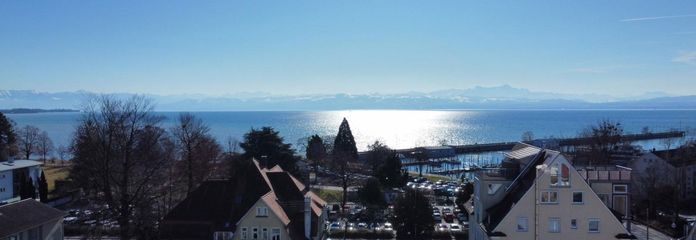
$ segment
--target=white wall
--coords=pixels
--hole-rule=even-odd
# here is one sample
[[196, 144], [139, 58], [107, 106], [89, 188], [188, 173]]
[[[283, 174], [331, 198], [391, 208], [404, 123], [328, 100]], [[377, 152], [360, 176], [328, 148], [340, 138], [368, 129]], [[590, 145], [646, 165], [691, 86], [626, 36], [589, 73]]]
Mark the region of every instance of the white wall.
[[8, 170], [10, 171], [6, 171], [0, 172], [0, 188], [4, 188], [4, 191], [0, 192], [0, 202], [10, 199], [13, 195], [13, 185], [12, 187], [13, 177], [12, 170]]

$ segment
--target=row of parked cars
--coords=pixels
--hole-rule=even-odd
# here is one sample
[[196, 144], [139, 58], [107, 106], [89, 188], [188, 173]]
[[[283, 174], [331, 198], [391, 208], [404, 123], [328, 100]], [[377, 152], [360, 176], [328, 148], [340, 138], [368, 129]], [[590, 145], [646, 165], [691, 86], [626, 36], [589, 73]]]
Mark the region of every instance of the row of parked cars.
[[67, 216], [64, 217], [63, 222], [67, 225], [79, 225], [92, 227], [99, 226], [103, 228], [119, 228], [118, 222], [108, 217], [107, 211], [103, 209], [69, 209], [67, 212]]
[[455, 196], [458, 192], [462, 191], [463, 187], [458, 182], [452, 181], [444, 181], [440, 180], [435, 182], [431, 182], [425, 178], [421, 177], [420, 178], [416, 178], [411, 181], [407, 182], [406, 186], [410, 188], [425, 191], [430, 191], [438, 196]]
[[436, 223], [439, 223], [443, 221], [447, 223], [454, 223], [455, 219], [459, 222], [468, 222], [468, 215], [460, 210], [460, 209], [455, 207], [453, 210], [451, 207], [445, 206], [441, 207], [433, 206], [433, 218]]
[[385, 232], [394, 231], [392, 224], [388, 222], [380, 223], [375, 223], [357, 222], [359, 223], [351, 222], [346, 222], [337, 221], [330, 223], [328, 228], [330, 232], [337, 231], [341, 231], [346, 230], [350, 232], [353, 231], [383, 231]]
[[448, 232], [455, 233], [464, 231], [465, 227], [461, 226], [460, 224], [454, 223], [442, 223], [436, 225], [436, 229], [434, 230], [441, 232]]

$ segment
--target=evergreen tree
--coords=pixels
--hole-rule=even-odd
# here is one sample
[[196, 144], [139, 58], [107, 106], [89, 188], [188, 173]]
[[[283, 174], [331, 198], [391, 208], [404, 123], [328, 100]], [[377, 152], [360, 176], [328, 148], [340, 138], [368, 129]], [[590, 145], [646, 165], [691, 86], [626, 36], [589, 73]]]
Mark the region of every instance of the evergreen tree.
[[351, 172], [348, 164], [357, 160], [358, 156], [356, 144], [347, 120], [344, 118], [339, 128], [338, 134], [335, 139], [332, 154], [333, 168], [337, 170], [341, 178], [343, 191], [342, 206], [345, 206], [347, 195], [348, 182], [350, 178]]
[[348, 121], [344, 118], [341, 124], [337, 135], [334, 141], [333, 152], [334, 161], [354, 161], [358, 159], [358, 154], [356, 144], [351, 130]]
[[36, 198], [36, 189], [30, 176], [28, 176], [23, 173], [20, 176], [21, 181], [20, 182], [20, 197], [23, 201], [23, 199]]
[[41, 202], [47, 202], [48, 198], [48, 184], [43, 171], [41, 171], [41, 173], [39, 181], [39, 195]]
[[13, 122], [9, 119], [2, 113], [0, 113], [0, 161], [6, 160], [9, 156], [13, 155], [13, 148], [16, 141], [16, 135], [13, 126]]
[[291, 149], [291, 144], [284, 143], [284, 139], [279, 136], [279, 132], [270, 127], [263, 127], [260, 129], [253, 129], [244, 135], [244, 140], [239, 146], [246, 152], [242, 155], [244, 159], [249, 159], [254, 158], [258, 160], [261, 166], [271, 168], [276, 165], [293, 174], [296, 174], [298, 170], [296, 164], [299, 160], [301, 158], [295, 155], [295, 150]]

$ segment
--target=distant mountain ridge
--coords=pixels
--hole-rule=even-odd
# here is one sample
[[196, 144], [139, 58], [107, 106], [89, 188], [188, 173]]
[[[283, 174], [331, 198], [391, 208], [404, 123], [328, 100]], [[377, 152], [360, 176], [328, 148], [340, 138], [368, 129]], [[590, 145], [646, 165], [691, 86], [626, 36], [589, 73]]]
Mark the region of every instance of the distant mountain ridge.
[[[370, 109], [696, 109], [696, 95], [686, 96], [674, 96], [661, 92], [652, 92], [626, 97], [615, 97], [597, 94], [568, 94], [532, 91], [527, 89], [503, 85], [495, 87], [477, 87], [466, 89], [451, 89], [429, 92], [411, 92], [400, 94], [318, 94], [296, 95], [277, 95], [261, 92], [247, 92], [217, 96], [198, 94], [164, 95], [146, 94], [157, 102], [157, 111], [230, 111], [317, 110]], [[0, 90], [0, 108], [79, 109], [85, 100], [95, 93], [86, 91], [60, 92], [51, 93], [28, 90]], [[124, 97], [133, 95], [129, 93], [114, 93], [113, 95]]]

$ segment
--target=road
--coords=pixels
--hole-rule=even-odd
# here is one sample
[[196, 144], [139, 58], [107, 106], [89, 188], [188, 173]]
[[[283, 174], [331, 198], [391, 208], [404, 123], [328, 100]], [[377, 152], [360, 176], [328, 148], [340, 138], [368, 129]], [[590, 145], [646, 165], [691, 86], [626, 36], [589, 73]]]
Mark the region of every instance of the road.
[[[645, 225], [641, 225], [635, 222], [633, 222], [631, 226], [633, 235], [637, 237], [638, 240], [644, 240], [648, 239], [646, 226]], [[649, 239], [652, 240], [671, 240], [674, 239], [670, 237], [660, 232], [659, 232], [652, 228], [650, 228], [649, 234]]]

